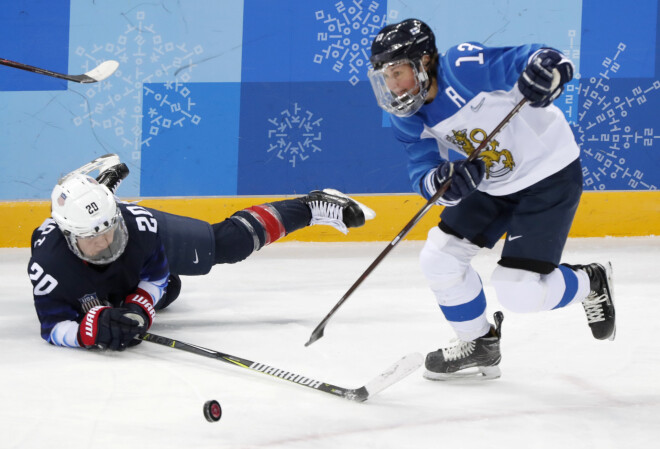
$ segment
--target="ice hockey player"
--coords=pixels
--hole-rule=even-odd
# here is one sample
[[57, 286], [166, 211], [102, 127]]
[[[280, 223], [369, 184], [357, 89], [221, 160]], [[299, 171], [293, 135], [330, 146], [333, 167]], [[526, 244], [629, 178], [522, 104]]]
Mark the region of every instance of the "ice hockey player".
[[[142, 341], [133, 337], [148, 331], [158, 310], [165, 308], [178, 297], [181, 286], [179, 275], [202, 275], [208, 273], [213, 265], [243, 261], [252, 253], [292, 232], [310, 225], [330, 225], [345, 233], [348, 228], [361, 226], [376, 215], [372, 210], [335, 190], [313, 191], [305, 196], [249, 207], [216, 224], [176, 215], [117, 200], [113, 193], [128, 171], [115, 155], [107, 155], [63, 177], [53, 189], [51, 197], [51, 217], [33, 232], [28, 274], [33, 286], [34, 303], [41, 326], [41, 335], [47, 341], [58, 346], [122, 350]], [[96, 180], [87, 174], [97, 168], [101, 171]]]
[[[395, 137], [403, 144], [409, 158], [408, 169], [413, 189], [428, 200], [450, 179], [451, 184], [438, 203], [445, 206], [438, 226], [431, 229], [420, 256], [422, 269], [444, 315], [458, 336], [453, 344], [427, 354], [425, 378], [439, 380], [471, 376], [482, 378], [499, 378], [500, 347], [502, 312], [495, 313], [493, 326], [486, 316], [487, 303], [481, 279], [470, 263], [481, 248], [491, 248], [506, 234], [501, 258], [490, 279], [501, 305], [513, 312], [526, 313], [547, 311], [582, 302], [594, 338], [613, 340], [615, 333], [615, 312], [612, 295], [610, 264], [560, 265], [560, 260], [583, 188], [578, 146], [561, 110], [552, 104], [573, 76], [573, 64], [557, 50], [537, 44], [492, 49], [476, 42], [460, 43], [439, 56], [430, 26], [414, 18], [384, 27], [372, 41], [369, 77], [379, 106], [389, 113]], [[529, 102], [472, 162], [465, 160], [524, 96]]]

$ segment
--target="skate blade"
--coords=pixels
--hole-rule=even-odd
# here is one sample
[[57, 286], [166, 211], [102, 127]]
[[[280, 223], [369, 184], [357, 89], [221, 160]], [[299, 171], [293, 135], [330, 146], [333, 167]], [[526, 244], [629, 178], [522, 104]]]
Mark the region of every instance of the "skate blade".
[[616, 334], [616, 308], [614, 300], [613, 283], [613, 269], [611, 261], [608, 261], [605, 266], [608, 285], [607, 286], [610, 297], [615, 313], [614, 317], [615, 317], [614, 329], [611, 335], [608, 339], [610, 341], [614, 341]]
[[455, 381], [460, 380], [479, 381], [496, 379], [502, 376], [499, 366], [490, 366], [488, 367], [482, 367], [470, 368], [453, 373], [437, 373], [427, 370], [424, 372], [423, 377], [429, 380], [438, 381]]
[[322, 190], [327, 193], [349, 199], [356, 203], [363, 213], [365, 217], [365, 221], [373, 220], [376, 216], [376, 212], [372, 209], [351, 197], [335, 189], [327, 188]]

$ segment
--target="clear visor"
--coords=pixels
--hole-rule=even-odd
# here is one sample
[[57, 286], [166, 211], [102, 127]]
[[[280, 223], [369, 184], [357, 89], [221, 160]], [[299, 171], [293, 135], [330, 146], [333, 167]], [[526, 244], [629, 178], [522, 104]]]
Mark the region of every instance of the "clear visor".
[[119, 258], [124, 251], [128, 240], [128, 233], [123, 219], [118, 209], [118, 213], [113, 219], [112, 223], [104, 230], [93, 235], [87, 236], [76, 236], [72, 234], [67, 235], [67, 242], [71, 250], [80, 258], [90, 263], [100, 265], [108, 264]]
[[423, 106], [427, 93], [428, 75], [421, 64], [415, 64], [412, 60], [405, 59], [385, 64], [377, 69], [372, 69], [368, 72], [368, 76], [380, 107], [388, 112], [401, 117], [406, 117], [414, 114]]

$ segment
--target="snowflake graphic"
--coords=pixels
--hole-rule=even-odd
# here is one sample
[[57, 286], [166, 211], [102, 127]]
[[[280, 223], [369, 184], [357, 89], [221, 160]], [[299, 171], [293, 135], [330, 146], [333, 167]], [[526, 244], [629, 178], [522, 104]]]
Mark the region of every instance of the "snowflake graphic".
[[296, 169], [296, 162], [304, 162], [310, 158], [312, 154], [323, 151], [319, 146], [322, 138], [321, 123], [324, 118], [316, 118], [313, 112], [304, 109], [295, 102], [292, 110], [286, 109], [280, 112], [279, 116], [267, 120], [272, 126], [268, 131], [269, 147], [266, 152], [270, 154], [275, 154], [278, 159], [284, 160]]
[[[116, 40], [102, 45], [92, 44], [90, 48], [79, 46], [74, 53], [85, 59], [80, 69], [87, 71], [104, 60], [113, 59], [120, 61], [120, 66], [113, 76], [103, 82], [92, 85], [84, 92], [85, 100], [80, 106], [83, 111], [72, 120], [77, 127], [88, 121], [93, 128], [100, 128], [112, 133], [120, 142], [121, 147], [131, 151], [132, 159], [140, 159], [142, 145], [148, 145], [162, 127], [197, 125], [202, 118], [193, 113], [195, 104], [190, 97], [190, 91], [181, 84], [190, 80], [193, 67], [193, 58], [203, 53], [201, 44], [189, 49], [187, 44], [170, 42], [156, 30], [153, 24], [147, 25], [145, 11], [136, 11], [134, 24], [127, 24], [126, 29]], [[151, 107], [147, 112], [150, 122], [149, 136], [145, 139], [142, 134], [143, 100], [150, 98], [158, 107]], [[159, 88], [157, 83], [163, 83]]]
[[657, 149], [660, 130], [653, 126], [655, 117], [644, 110], [660, 88], [660, 80], [649, 81], [646, 86], [634, 85], [629, 91], [619, 88], [616, 95], [611, 94], [610, 74], [615, 74], [621, 67], [617, 60], [627, 46], [620, 42], [614, 55], [603, 60], [603, 72], [599, 73], [600, 77], [593, 77], [577, 86], [566, 86], [582, 98], [577, 122], [573, 124], [574, 133], [582, 151], [584, 183], [585, 188], [596, 190], [623, 188], [642, 190], [656, 190], [657, 186], [645, 180], [644, 167], [633, 168], [627, 160], [633, 147], [635, 152], [653, 151], [654, 144]]
[[[369, 51], [372, 41], [380, 29], [387, 24], [387, 14], [380, 14], [376, 13], [382, 3], [373, 0], [364, 6], [366, 2], [362, 0], [353, 0], [348, 7], [341, 0], [335, 4], [335, 11], [331, 13], [320, 10], [315, 12], [316, 20], [325, 25], [325, 31], [317, 32], [317, 41], [326, 47], [314, 56], [313, 61], [317, 64], [322, 64], [327, 61], [332, 63], [332, 70], [338, 73], [347, 73], [350, 82], [354, 87], [359, 81], [359, 75], [367, 72], [369, 65]], [[399, 14], [395, 11], [391, 11], [389, 19], [395, 19]]]
[[[150, 137], [142, 138], [142, 145], [149, 146], [152, 138], [157, 136], [162, 129], [168, 129], [174, 126], [183, 127], [187, 122], [197, 126], [201, 120], [200, 116], [191, 112], [196, 104], [192, 100], [189, 89], [178, 82], [170, 83], [150, 85], [144, 84], [143, 88], [144, 92], [144, 98], [155, 103], [158, 107], [149, 107], [147, 113], [150, 122], [149, 133]], [[174, 96], [174, 100], [169, 99], [170, 95]]]

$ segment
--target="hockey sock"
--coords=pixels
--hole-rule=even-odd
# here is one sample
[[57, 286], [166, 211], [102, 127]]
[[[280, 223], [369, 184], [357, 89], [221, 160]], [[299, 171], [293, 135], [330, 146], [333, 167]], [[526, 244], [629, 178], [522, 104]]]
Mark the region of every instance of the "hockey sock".
[[312, 216], [309, 206], [300, 198], [279, 201], [268, 204], [278, 212], [285, 230], [287, 234], [305, 227], [310, 223]]
[[311, 212], [308, 206], [300, 199], [292, 199], [258, 205], [247, 208], [234, 214], [232, 217], [239, 217], [245, 219], [253, 229], [256, 236], [259, 240], [259, 245], [258, 249], [275, 241], [294, 231], [307, 226], [311, 219]]
[[212, 225], [215, 241], [215, 264], [222, 263], [234, 263], [247, 258], [250, 254], [296, 230], [306, 227], [311, 219], [311, 212], [308, 206], [300, 199], [292, 199], [257, 205], [239, 211], [223, 222]]

